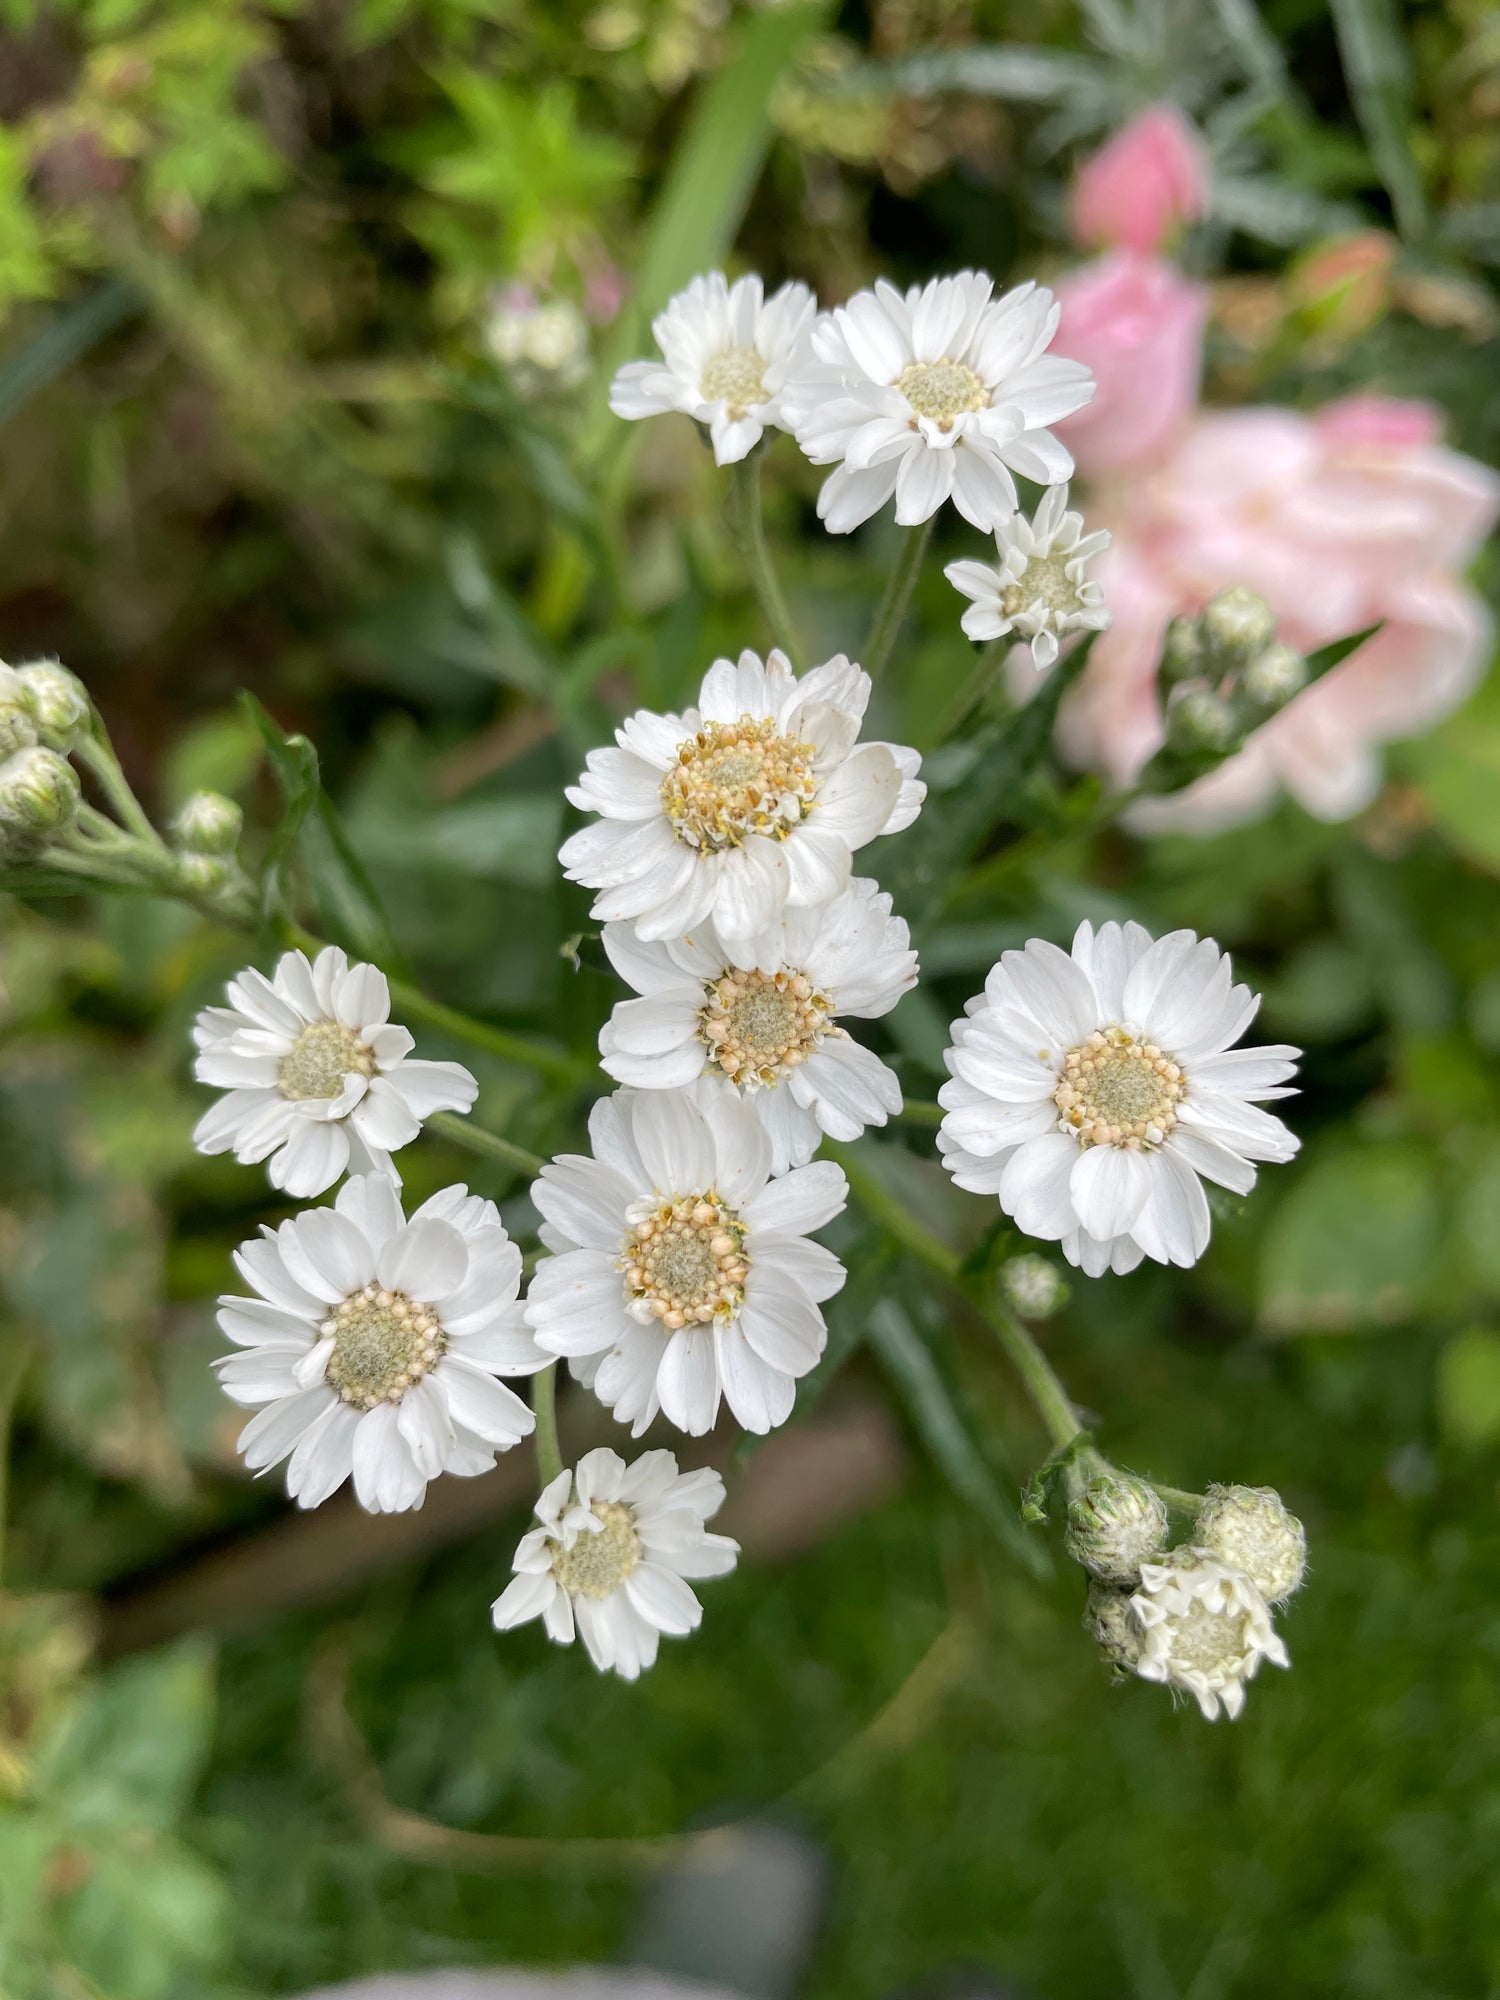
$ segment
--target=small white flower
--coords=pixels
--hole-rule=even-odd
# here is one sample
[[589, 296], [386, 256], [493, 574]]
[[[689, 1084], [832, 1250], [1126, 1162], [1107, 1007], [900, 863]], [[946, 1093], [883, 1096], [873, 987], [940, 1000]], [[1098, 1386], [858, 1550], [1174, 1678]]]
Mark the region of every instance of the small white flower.
[[895, 496], [897, 521], [910, 526], [925, 521], [949, 498], [972, 525], [989, 532], [1017, 510], [1014, 472], [1049, 486], [1072, 476], [1073, 458], [1046, 427], [1080, 409], [1094, 394], [1094, 380], [1085, 365], [1045, 353], [1058, 326], [1059, 310], [1049, 290], [1027, 283], [994, 300], [992, 278], [968, 271], [901, 293], [884, 280], [818, 320], [810, 337], [814, 362], [800, 370], [786, 398], [800, 447], [815, 464], [838, 464], [819, 496], [818, 513], [831, 533], [848, 533]]
[[974, 601], [961, 619], [963, 632], [974, 641], [990, 641], [1012, 632], [1029, 641], [1034, 667], [1043, 672], [1057, 661], [1060, 637], [1079, 630], [1105, 631], [1111, 623], [1100, 586], [1086, 577], [1087, 564], [1109, 547], [1112, 537], [1103, 530], [1084, 536], [1082, 515], [1067, 510], [1068, 489], [1065, 483], [1048, 489], [1030, 523], [1020, 513], [996, 527], [999, 568], [969, 559], [947, 565], [944, 574], [959, 592]]
[[1221, 1708], [1233, 1720], [1244, 1707], [1246, 1683], [1254, 1677], [1263, 1659], [1285, 1668], [1291, 1666], [1286, 1646], [1275, 1630], [1266, 1602], [1244, 1574], [1191, 1547], [1173, 1551], [1164, 1563], [1142, 1563], [1140, 1586], [1130, 1599], [1130, 1611], [1142, 1635], [1141, 1652], [1132, 1669], [1139, 1677], [1193, 1693], [1206, 1720], [1215, 1720]]
[[458, 1185], [442, 1190], [405, 1221], [395, 1183], [377, 1173], [348, 1180], [332, 1208], [308, 1210], [240, 1246], [235, 1264], [257, 1297], [224, 1296], [218, 1326], [239, 1350], [214, 1364], [230, 1400], [259, 1410], [238, 1439], [247, 1467], [259, 1473], [288, 1458], [287, 1493], [305, 1509], [321, 1504], [351, 1475], [359, 1502], [371, 1513], [420, 1508], [428, 1482], [444, 1471], [472, 1477], [535, 1426], [531, 1411], [497, 1376], [532, 1374], [549, 1363], [528, 1332], [518, 1298], [522, 1260], [492, 1205]]
[[966, 1190], [998, 1195], [1001, 1207], [1030, 1236], [1060, 1242], [1069, 1261], [1093, 1275], [1133, 1270], [1144, 1255], [1164, 1264], [1192, 1265], [1208, 1245], [1211, 1219], [1200, 1176], [1244, 1195], [1255, 1185], [1255, 1161], [1285, 1162], [1299, 1149], [1295, 1135], [1254, 1101], [1284, 1098], [1299, 1050], [1283, 1045], [1234, 1049], [1259, 1008], [1259, 996], [1232, 982], [1230, 961], [1213, 940], [1180, 930], [1155, 941], [1139, 924], [1079, 926], [1070, 955], [1041, 939], [1005, 953], [963, 1021], [954, 1024], [939, 1143], [948, 1172]]
[[673, 298], [652, 325], [663, 360], [630, 362], [619, 370], [610, 391], [610, 409], [620, 418], [639, 419], [671, 411], [682, 411], [708, 427], [717, 464], [738, 462], [759, 442], [767, 425], [789, 430], [781, 394], [799, 357], [815, 312], [815, 300], [807, 286], [790, 282], [765, 301], [760, 277], [748, 274], [731, 284], [718, 272], [694, 278], [686, 290]]
[[891, 899], [870, 880], [859, 879], [824, 909], [788, 911], [781, 929], [760, 956], [776, 960], [771, 971], [737, 962], [708, 923], [681, 941], [646, 943], [626, 924], [606, 924], [602, 941], [615, 969], [642, 997], [618, 1003], [600, 1035], [601, 1066], [620, 1083], [646, 1089], [679, 1088], [704, 1075], [719, 1077], [755, 1109], [772, 1141], [774, 1175], [809, 1162], [825, 1134], [850, 1142], [868, 1125], [881, 1126], [902, 1108], [900, 1083], [888, 1066], [838, 1024], [841, 1017], [875, 1018], [887, 1013], [916, 981], [917, 964], [905, 922], [892, 915]]
[[594, 750], [569, 801], [602, 819], [567, 839], [559, 855], [569, 879], [599, 891], [591, 915], [604, 921], [633, 920], [646, 942], [682, 938], [710, 919], [724, 948], [753, 955], [787, 910], [827, 904], [848, 886], [854, 849], [912, 824], [925, 796], [917, 752], [894, 744], [857, 742], [872, 687], [868, 675], [841, 654], [798, 679], [779, 651], [765, 662], [749, 651], [714, 663], [704, 678], [697, 706], [675, 715], [639, 711], [616, 730], [617, 747]]
[[640, 1436], [660, 1409], [677, 1428], [697, 1436], [713, 1427], [722, 1395], [744, 1429], [763, 1434], [790, 1415], [797, 1381], [817, 1364], [827, 1339], [820, 1304], [840, 1290], [846, 1275], [836, 1256], [806, 1237], [844, 1209], [846, 1177], [832, 1162], [816, 1162], [770, 1181], [771, 1142], [752, 1108], [706, 1078], [688, 1089], [618, 1093], [596, 1105], [589, 1119], [593, 1156], [563, 1156], [547, 1166], [531, 1190], [551, 1256], [538, 1265], [525, 1311], [540, 1348], [568, 1358], [572, 1372]]
[[721, 1576], [733, 1570], [740, 1548], [732, 1539], [705, 1531], [704, 1523], [718, 1511], [726, 1494], [721, 1476], [711, 1469], [680, 1474], [673, 1453], [654, 1449], [629, 1465], [612, 1450], [600, 1447], [584, 1455], [574, 1472], [562, 1471], [542, 1492], [534, 1512], [542, 1525], [523, 1536], [514, 1559], [515, 1577], [491, 1608], [495, 1627], [505, 1630], [540, 1616], [551, 1640], [569, 1644], [579, 1632], [596, 1667], [631, 1681], [655, 1663], [660, 1635], [685, 1636], [701, 1623], [702, 1607], [686, 1580]]
[[370, 964], [349, 965], [342, 950], [327, 946], [311, 965], [300, 950], [284, 954], [271, 981], [251, 967], [227, 985], [228, 1007], [207, 1007], [194, 1026], [197, 1080], [227, 1092], [198, 1122], [193, 1143], [206, 1155], [232, 1150], [243, 1164], [267, 1160], [271, 1184], [300, 1199], [318, 1195], [348, 1171], [395, 1173], [389, 1154], [417, 1137], [424, 1119], [439, 1110], [467, 1111], [478, 1093], [474, 1077], [456, 1062], [408, 1059], [414, 1037], [403, 1027], [389, 1025], [390, 997], [386, 976]]

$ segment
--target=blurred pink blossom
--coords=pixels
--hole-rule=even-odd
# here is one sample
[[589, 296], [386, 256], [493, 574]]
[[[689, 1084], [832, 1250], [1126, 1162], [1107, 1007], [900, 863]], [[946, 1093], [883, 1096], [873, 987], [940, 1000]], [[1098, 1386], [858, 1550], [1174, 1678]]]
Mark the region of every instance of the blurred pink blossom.
[[1087, 519], [1116, 538], [1096, 571], [1113, 617], [1060, 721], [1059, 742], [1069, 759], [1128, 785], [1163, 738], [1154, 675], [1165, 623], [1173, 613], [1196, 611], [1218, 588], [1242, 583], [1262, 593], [1277, 611], [1283, 636], [1307, 652], [1383, 619], [1386, 629], [1259, 730], [1242, 752], [1180, 797], [1136, 809], [1140, 826], [1209, 832], [1263, 813], [1283, 786], [1311, 813], [1331, 821], [1357, 812], [1375, 796], [1380, 776], [1377, 745], [1427, 728], [1457, 707], [1478, 679], [1489, 655], [1492, 628], [1483, 600], [1461, 581], [1461, 572], [1500, 514], [1500, 477], [1435, 442], [1436, 418], [1428, 406], [1363, 395], [1332, 405], [1313, 418], [1275, 406], [1201, 414], [1168, 457], [1114, 488], [1098, 488]]
[[1163, 103], [1146, 111], [1119, 132], [1085, 163], [1076, 178], [1070, 204], [1070, 225], [1075, 240], [1085, 248], [1125, 248], [1147, 255], [1158, 253], [1183, 223], [1199, 220], [1207, 208], [1208, 161], [1201, 135], [1175, 106]]
[[1197, 404], [1208, 297], [1206, 289], [1188, 280], [1170, 263], [1126, 250], [1112, 253], [1065, 276], [1055, 287], [1062, 313], [1055, 351], [1088, 365], [1097, 379], [1094, 402], [1056, 426], [1084, 474], [1095, 477], [1161, 458], [1186, 426]]

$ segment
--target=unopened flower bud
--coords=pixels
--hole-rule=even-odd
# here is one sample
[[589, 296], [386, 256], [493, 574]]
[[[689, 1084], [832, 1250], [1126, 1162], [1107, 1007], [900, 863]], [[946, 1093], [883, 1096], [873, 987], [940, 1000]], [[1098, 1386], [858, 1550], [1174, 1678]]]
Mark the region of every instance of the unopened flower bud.
[[0, 766], [0, 825], [9, 835], [25, 838], [55, 833], [72, 822], [80, 802], [80, 782], [70, 763], [54, 751], [34, 744], [14, 752]]
[[1145, 1480], [1107, 1470], [1095, 1476], [1069, 1507], [1065, 1544], [1070, 1555], [1104, 1583], [1133, 1586], [1139, 1580], [1141, 1564], [1156, 1557], [1166, 1544], [1169, 1516], [1163, 1500]]
[[23, 697], [12, 701], [6, 701], [0, 691], [0, 760], [37, 745], [38, 739], [34, 718]]
[[1167, 736], [1173, 748], [1184, 751], [1225, 751], [1233, 747], [1239, 727], [1233, 706], [1227, 699], [1206, 686], [1189, 686], [1178, 690], [1167, 711]]
[[1201, 615], [1201, 630], [1209, 648], [1224, 665], [1242, 665], [1270, 645], [1276, 634], [1276, 618], [1270, 604], [1258, 593], [1244, 586], [1234, 586], [1218, 593], [1208, 602]]
[[1307, 664], [1302, 654], [1286, 642], [1276, 642], [1257, 655], [1244, 669], [1239, 682], [1240, 690], [1246, 700], [1266, 714], [1276, 713], [1298, 694], [1307, 683]]
[[1131, 1608], [1131, 1593], [1094, 1581], [1089, 1586], [1083, 1624], [1105, 1660], [1119, 1676], [1136, 1669], [1145, 1640]]
[[1242, 1571], [1270, 1605], [1282, 1602], [1298, 1588], [1304, 1576], [1307, 1540], [1302, 1523], [1290, 1513], [1274, 1489], [1229, 1485], [1210, 1486], [1194, 1530], [1194, 1543], [1222, 1562]]
[[206, 855], [230, 855], [236, 850], [243, 825], [243, 811], [234, 801], [218, 793], [198, 792], [191, 797], [179, 812], [173, 824], [173, 832], [179, 845], [190, 852]]
[[1207, 655], [1199, 622], [1196, 618], [1179, 616], [1169, 622], [1164, 636], [1160, 666], [1161, 677], [1170, 686], [1201, 676], [1205, 670]]
[[1028, 1253], [1008, 1259], [999, 1272], [999, 1285], [1004, 1300], [1019, 1317], [1029, 1320], [1047, 1319], [1064, 1304], [1068, 1295], [1068, 1287], [1054, 1265], [1043, 1256]]
[[81, 681], [57, 661], [40, 661], [25, 665], [16, 670], [40, 740], [46, 747], [65, 753], [71, 749], [89, 713], [89, 698]]
[[226, 860], [218, 856], [194, 851], [180, 853], [177, 859], [177, 874], [183, 885], [193, 891], [210, 893], [223, 887], [228, 880], [229, 870]]

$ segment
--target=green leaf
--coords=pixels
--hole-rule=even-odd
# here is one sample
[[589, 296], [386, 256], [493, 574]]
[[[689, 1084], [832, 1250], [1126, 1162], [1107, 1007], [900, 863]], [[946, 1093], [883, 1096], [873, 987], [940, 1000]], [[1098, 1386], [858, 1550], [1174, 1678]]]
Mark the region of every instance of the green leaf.
[[1412, 121], [1411, 80], [1406, 48], [1391, 0], [1332, 0], [1331, 8], [1350, 95], [1376, 169], [1392, 201], [1398, 227], [1407, 238], [1421, 237], [1427, 226], [1427, 201], [1409, 137]]
[[295, 918], [294, 897], [290, 878], [292, 862], [304, 824], [316, 806], [320, 788], [318, 758], [312, 743], [302, 735], [286, 736], [253, 695], [243, 690], [240, 703], [258, 731], [283, 794], [283, 814], [268, 846], [262, 870], [262, 909], [268, 923], [290, 922]]
[[1500, 1440], [1500, 1333], [1477, 1325], [1453, 1337], [1444, 1348], [1438, 1363], [1435, 1382], [1435, 1397], [1438, 1422], [1445, 1436], [1458, 1446], [1475, 1450]]
[[[7, 421], [35, 395], [63, 374], [112, 331], [140, 310], [141, 300], [133, 287], [120, 279], [94, 286], [85, 296], [59, 309], [32, 339], [0, 363], [0, 425]], [[0, 207], [6, 198], [0, 192]]]
[[214, 1651], [202, 1637], [192, 1636], [166, 1649], [117, 1664], [90, 1689], [39, 1763], [38, 1787], [65, 1810], [70, 1826], [78, 1834], [130, 1826], [166, 1831], [179, 1819], [197, 1783], [211, 1744], [216, 1701]]
[[1500, 674], [1492, 674], [1467, 705], [1435, 734], [1410, 749], [1410, 762], [1430, 814], [1446, 837], [1464, 856], [1493, 873], [1500, 873]]
[[1100, 79], [1101, 65], [1090, 57], [1050, 48], [982, 44], [948, 50], [933, 50], [887, 63], [856, 64], [829, 81], [829, 94], [860, 95], [877, 90], [904, 97], [917, 98], [960, 92], [1012, 102], [1046, 104], [1067, 102]]
[[1284, 1196], [1273, 1216], [1262, 1247], [1260, 1265], [1260, 1314], [1265, 1327], [1280, 1333], [1335, 1331], [1398, 1322], [1412, 1314], [1436, 1272], [1443, 1228], [1432, 1154], [1418, 1145], [1393, 1142], [1341, 1147], [1324, 1153]]

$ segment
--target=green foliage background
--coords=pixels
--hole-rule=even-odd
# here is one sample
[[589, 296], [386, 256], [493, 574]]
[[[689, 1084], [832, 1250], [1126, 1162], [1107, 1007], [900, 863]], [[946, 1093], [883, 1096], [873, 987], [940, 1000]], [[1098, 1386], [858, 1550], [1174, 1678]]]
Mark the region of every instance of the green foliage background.
[[[1232, 838], [1141, 844], [1088, 830], [1093, 794], [1043, 765], [1012, 791], [960, 745], [935, 759], [929, 813], [881, 866], [922, 952], [924, 984], [884, 1026], [911, 1096], [935, 1094], [947, 1023], [1002, 948], [1109, 914], [1213, 932], [1265, 989], [1267, 1033], [1307, 1047], [1302, 1159], [1223, 1211], [1200, 1269], [1080, 1284], [1045, 1340], [1114, 1457], [1191, 1488], [1220, 1477], [1277, 1485], [1309, 1525], [1314, 1574], [1285, 1621], [1296, 1670], [1258, 1682], [1243, 1722], [1210, 1729], [1142, 1686], [1111, 1690], [1078, 1629], [1078, 1575], [1018, 1561], [1012, 1502], [1041, 1449], [989, 1337], [856, 1212], [834, 1243], [858, 1273], [797, 1415], [859, 1389], [887, 1400], [911, 1435], [903, 1490], [788, 1565], [752, 1564], [713, 1590], [704, 1629], [635, 1689], [598, 1681], [582, 1656], [487, 1628], [518, 1519], [294, 1609], [249, 1601], [146, 1653], [126, 1644], [141, 1591], [206, 1556], [223, 1564], [284, 1510], [234, 1469], [235, 1421], [205, 1372], [230, 1247], [273, 1210], [259, 1175], [193, 1155], [187, 1025], [247, 947], [175, 905], [6, 899], [0, 963], [0, 1332], [7, 1366], [33, 1340], [17, 1412], [0, 1639], [0, 1992], [9, 2000], [250, 2000], [377, 1968], [607, 1958], [623, 1945], [638, 1883], [566, 1847], [487, 1870], [395, 1853], [327, 1763], [315, 1699], [331, 1633], [351, 1665], [349, 1707], [392, 1801], [456, 1829], [527, 1836], [635, 1836], [766, 1810], [808, 1827], [834, 1857], [832, 1906], [807, 1991], [834, 2000], [940, 1989], [963, 1968], [1023, 1981], [1041, 2000], [1227, 2000], [1268, 1994], [1450, 2000], [1500, 1993], [1500, 1532], [1500, 680], [1456, 720], [1393, 755], [1388, 792], [1354, 827], [1324, 828], [1289, 809]], [[547, 1075], [458, 1049], [481, 1073], [483, 1123], [545, 1153], [577, 1140], [610, 986], [578, 896], [557, 880], [563, 785], [625, 707], [677, 705], [715, 653], [766, 640], [721, 515], [722, 484], [686, 425], [614, 425], [602, 388], [671, 289], [726, 256], [838, 296], [882, 270], [905, 280], [965, 264], [1043, 277], [1065, 263], [1061, 200], [1076, 153], [1163, 94], [1203, 119], [1215, 145], [1219, 209], [1192, 253], [1217, 286], [1209, 394], [1311, 405], [1356, 385], [1439, 399], [1462, 449], [1496, 456], [1500, 37], [1482, 0], [1137, 0], [848, 0], [617, 0], [5, 0], [0, 7], [0, 650], [60, 654], [91, 686], [139, 789], [162, 816], [205, 783], [246, 804], [254, 857], [273, 851], [282, 796], [239, 690], [315, 742], [344, 827], [425, 990], [578, 1057]], [[895, 548], [887, 525], [836, 545], [812, 521], [816, 476], [783, 446], [767, 502], [814, 658], [857, 643]], [[489, 289], [515, 279], [570, 299], [596, 298], [620, 270], [628, 293], [579, 389], [550, 395], [498, 372], [480, 339]], [[971, 658], [934, 568], [880, 699], [880, 732], [928, 749]], [[982, 1268], [1004, 1250], [985, 1207], [944, 1188], [919, 1127], [879, 1151], [880, 1174]], [[1372, 225], [1399, 239], [1390, 287], [1373, 312], [1305, 296], [1296, 275], [1318, 243]], [[304, 914], [391, 961], [359, 880], [315, 818], [294, 864]], [[466, 1176], [526, 1228], [524, 1187], [428, 1140], [402, 1158], [414, 1194]]]

